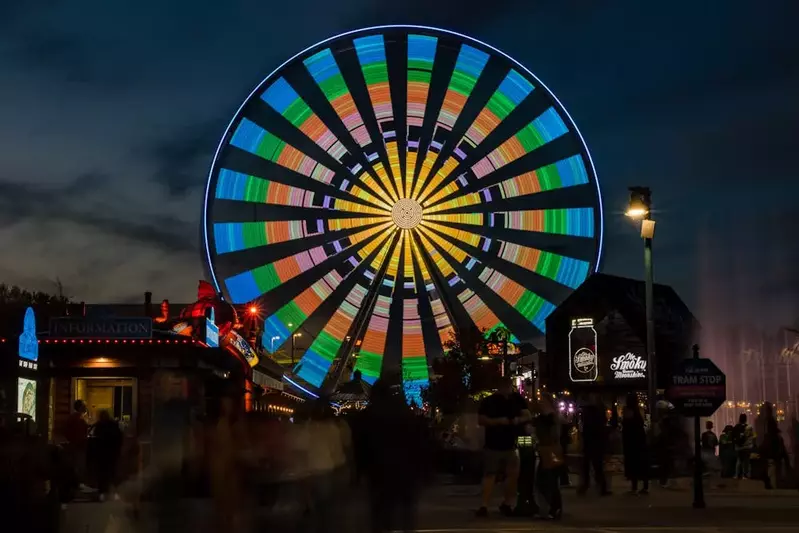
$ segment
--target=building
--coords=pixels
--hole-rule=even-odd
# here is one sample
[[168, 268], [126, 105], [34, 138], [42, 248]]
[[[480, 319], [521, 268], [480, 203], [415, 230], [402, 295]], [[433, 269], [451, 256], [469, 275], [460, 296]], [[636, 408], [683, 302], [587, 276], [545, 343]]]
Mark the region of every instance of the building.
[[[613, 397], [632, 392], [646, 392], [648, 376], [646, 349], [645, 282], [604, 274], [595, 274], [589, 278], [547, 318], [546, 354], [541, 357], [541, 378], [550, 391], [572, 391], [576, 393], [599, 392]], [[675, 366], [680, 360], [691, 356], [691, 346], [699, 340], [700, 325], [689, 309], [671, 287], [655, 284], [654, 289], [655, 348], [658, 389], [664, 389]]]

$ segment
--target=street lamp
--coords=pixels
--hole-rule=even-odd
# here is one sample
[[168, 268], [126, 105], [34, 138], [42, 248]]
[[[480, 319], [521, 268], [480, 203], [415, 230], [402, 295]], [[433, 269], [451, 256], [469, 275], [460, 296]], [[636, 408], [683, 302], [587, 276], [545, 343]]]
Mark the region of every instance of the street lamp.
[[270, 352], [274, 353], [274, 344], [275, 340], [279, 340], [280, 338], [280, 336], [273, 336], [271, 339], [271, 348]]
[[297, 337], [301, 337], [303, 335], [300, 333], [294, 333], [293, 335], [292, 333], [291, 352], [291, 364], [294, 365], [295, 361], [294, 352], [295, 354], [295, 340]]
[[653, 423], [655, 418], [657, 384], [654, 329], [654, 315], [652, 243], [654, 235], [655, 221], [651, 219], [651, 190], [647, 187], [629, 187], [630, 197], [628, 208], [625, 214], [632, 219], [641, 220], [641, 236], [644, 240], [645, 292], [646, 338], [648, 378], [648, 399], [650, 419]]

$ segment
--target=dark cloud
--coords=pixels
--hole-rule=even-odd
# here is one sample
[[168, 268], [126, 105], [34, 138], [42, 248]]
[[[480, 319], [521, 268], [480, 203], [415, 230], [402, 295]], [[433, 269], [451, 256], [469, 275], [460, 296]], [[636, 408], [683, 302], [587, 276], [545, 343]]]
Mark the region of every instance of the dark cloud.
[[114, 217], [115, 210], [109, 205], [106, 213], [80, 209], [80, 200], [89, 189], [110, 181], [109, 177], [96, 174], [86, 174], [64, 187], [45, 188], [16, 183], [0, 182], [0, 219], [5, 224], [17, 223], [26, 219], [37, 219], [60, 220], [91, 227], [116, 237], [137, 241], [168, 252], [184, 252], [197, 250], [192, 237], [196, 232], [196, 227], [177, 218], [166, 215], [143, 217], [137, 219]]
[[154, 169], [153, 180], [165, 186], [170, 195], [182, 195], [191, 189], [205, 186], [204, 176], [207, 172], [226, 123], [224, 118], [186, 126], [162, 138], [152, 145], [145, 148], [143, 156], [153, 163]]

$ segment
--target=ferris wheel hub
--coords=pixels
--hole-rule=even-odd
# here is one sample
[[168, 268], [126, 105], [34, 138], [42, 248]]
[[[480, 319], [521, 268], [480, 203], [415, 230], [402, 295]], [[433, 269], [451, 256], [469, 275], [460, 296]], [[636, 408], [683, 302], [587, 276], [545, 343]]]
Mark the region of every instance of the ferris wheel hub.
[[392, 218], [395, 225], [402, 229], [411, 229], [417, 226], [422, 221], [422, 206], [416, 200], [405, 198], [397, 201], [392, 208]]

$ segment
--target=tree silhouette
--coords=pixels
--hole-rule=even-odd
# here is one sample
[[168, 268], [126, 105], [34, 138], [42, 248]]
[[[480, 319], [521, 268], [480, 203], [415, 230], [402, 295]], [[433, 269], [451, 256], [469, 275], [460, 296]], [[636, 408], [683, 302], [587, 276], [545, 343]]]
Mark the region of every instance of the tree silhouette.
[[450, 332], [450, 338], [444, 343], [445, 355], [433, 362], [433, 372], [437, 376], [428, 387], [423, 388], [421, 392], [423, 400], [433, 409], [438, 408], [445, 414], [450, 414], [458, 412], [468, 398], [482, 388], [483, 381], [478, 370], [480, 363], [479, 359], [484, 349], [486, 332], [476, 327]]
[[15, 285], [0, 283], [0, 337], [6, 337], [18, 335], [21, 331], [24, 312], [27, 307], [33, 307], [36, 313], [37, 325], [47, 324], [49, 317], [63, 316], [66, 310], [66, 306], [70, 303], [70, 299], [63, 295], [63, 289], [59, 286], [59, 296], [40, 291], [31, 291]]

